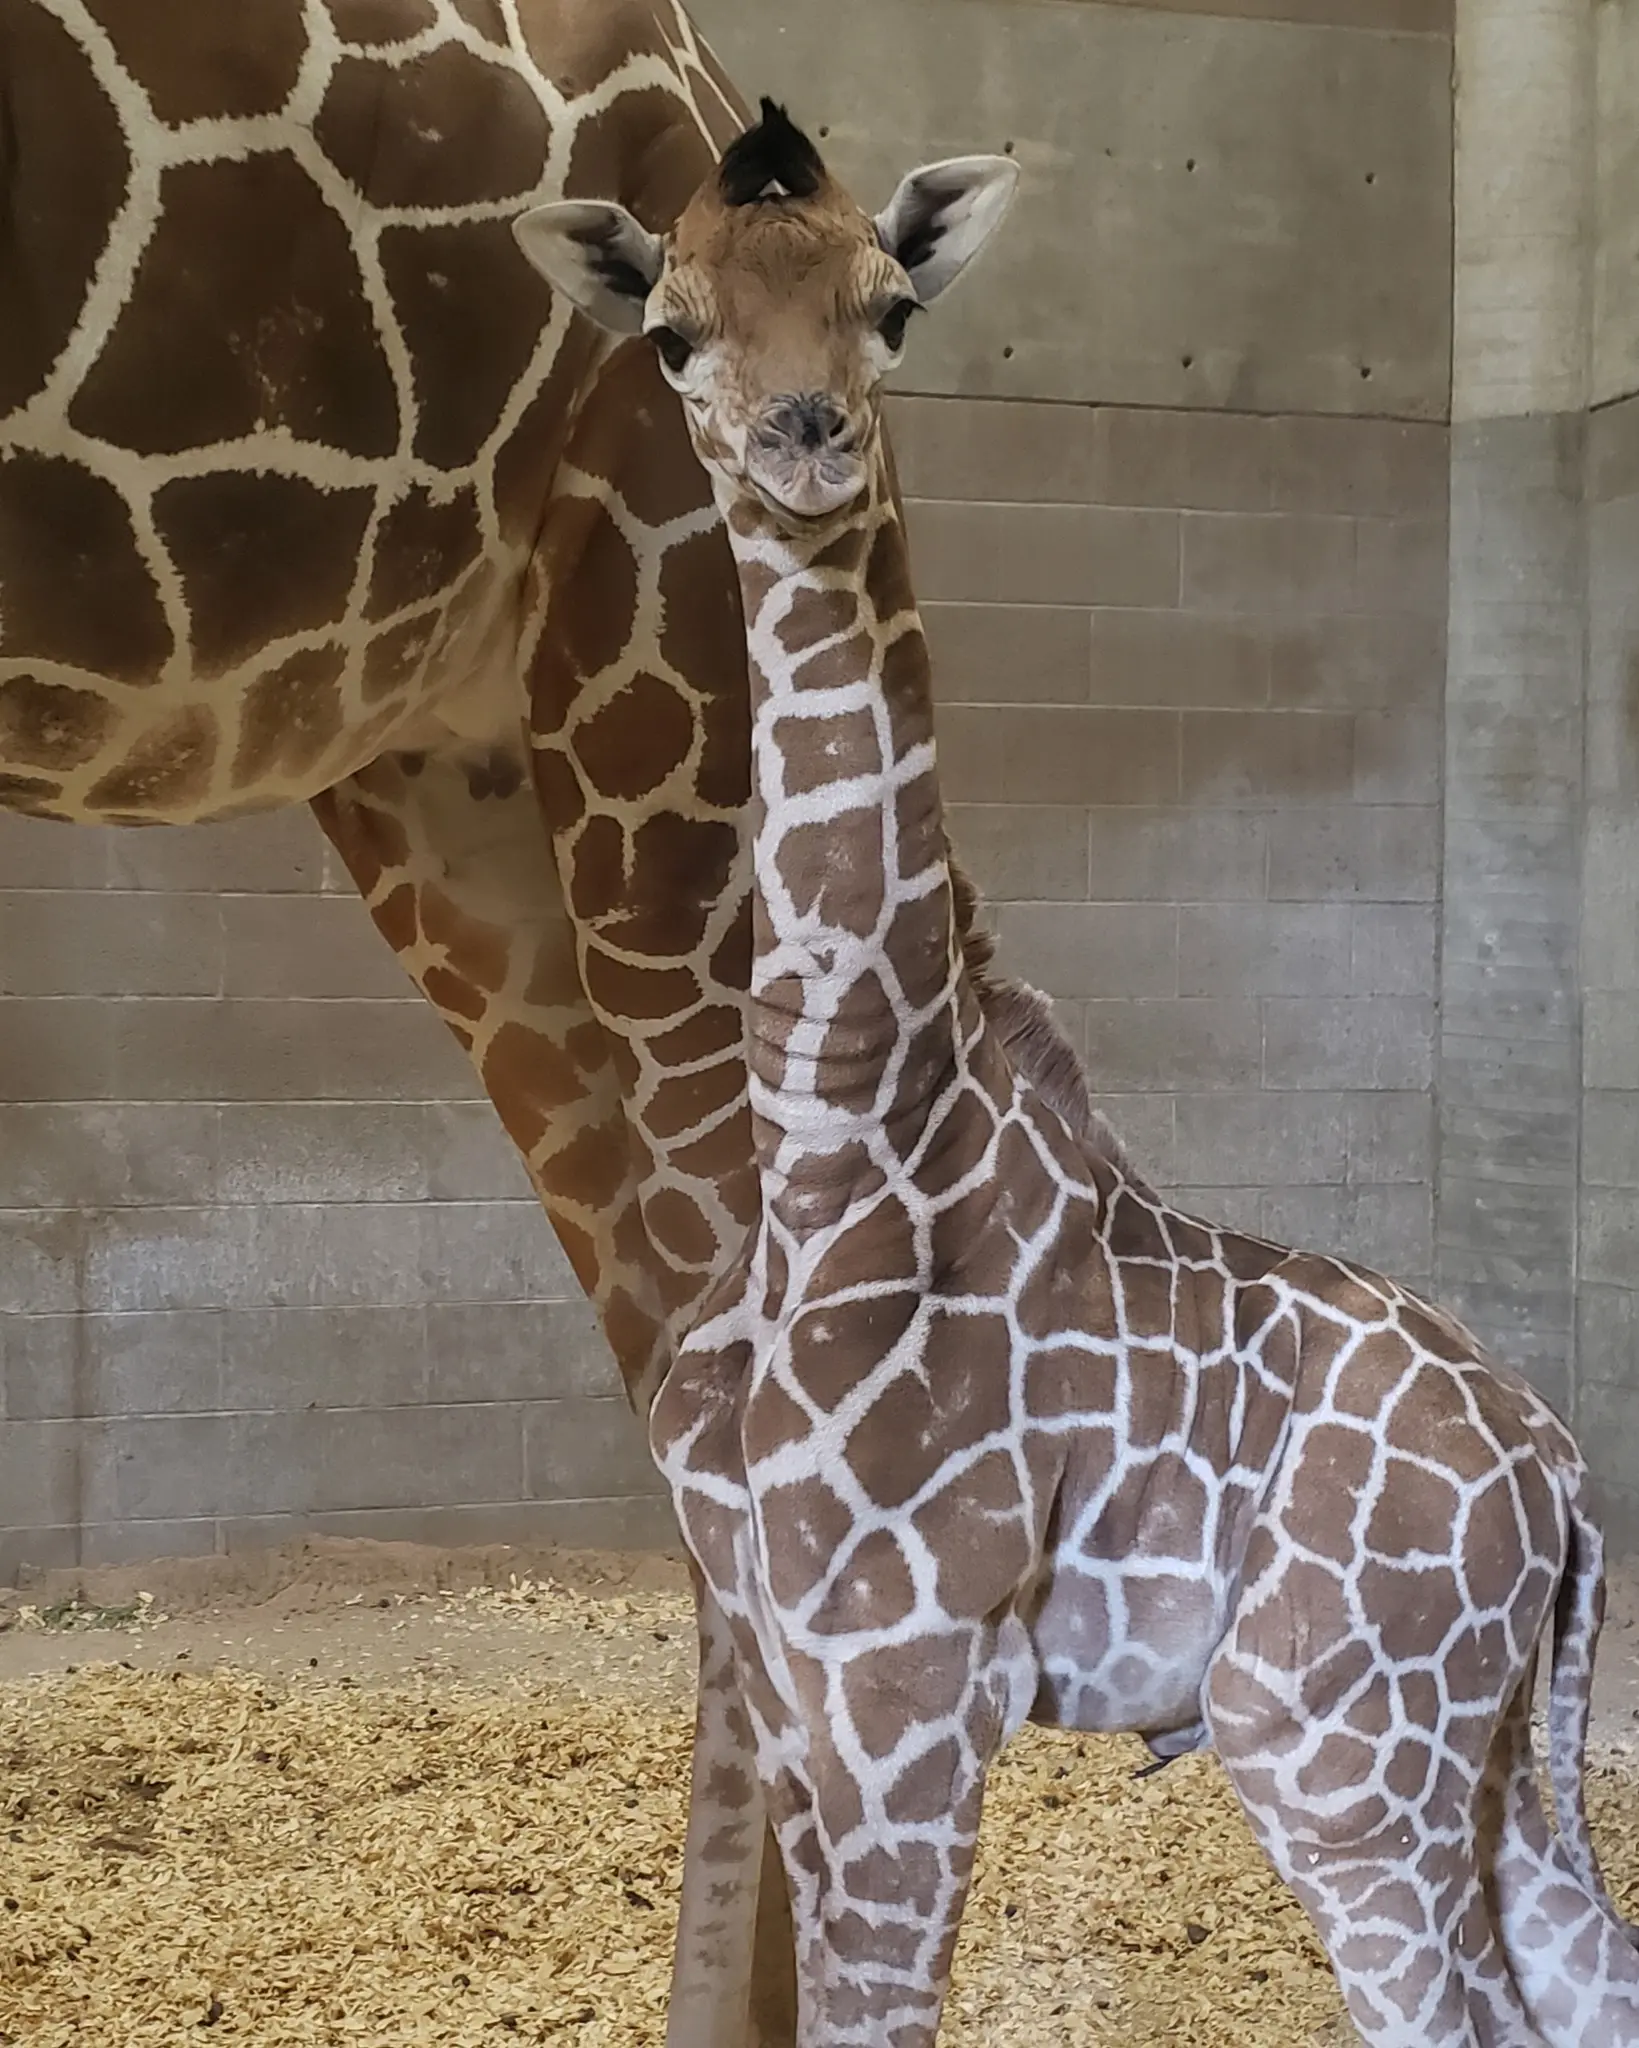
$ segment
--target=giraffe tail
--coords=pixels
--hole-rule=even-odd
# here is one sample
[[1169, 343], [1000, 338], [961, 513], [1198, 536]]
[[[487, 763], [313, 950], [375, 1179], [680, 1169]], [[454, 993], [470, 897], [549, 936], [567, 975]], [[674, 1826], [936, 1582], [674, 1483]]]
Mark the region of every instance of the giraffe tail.
[[1594, 1655], [1604, 1616], [1606, 1592], [1603, 1536], [1577, 1489], [1567, 1491], [1567, 1559], [1556, 1598], [1547, 1705], [1548, 1770], [1562, 1854], [1576, 1880], [1619, 1924], [1621, 1920], [1606, 1889], [1589, 1828], [1585, 1789], [1585, 1763], [1591, 1715], [1591, 1689]]

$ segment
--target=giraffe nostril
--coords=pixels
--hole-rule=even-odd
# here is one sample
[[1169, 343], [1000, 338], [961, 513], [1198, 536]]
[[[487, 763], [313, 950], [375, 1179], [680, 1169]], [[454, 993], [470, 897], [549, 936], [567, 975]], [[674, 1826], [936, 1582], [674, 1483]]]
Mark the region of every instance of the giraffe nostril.
[[828, 395], [821, 393], [806, 393], [783, 400], [771, 408], [766, 421], [766, 437], [770, 442], [782, 441], [810, 454], [843, 449], [852, 443], [847, 412]]

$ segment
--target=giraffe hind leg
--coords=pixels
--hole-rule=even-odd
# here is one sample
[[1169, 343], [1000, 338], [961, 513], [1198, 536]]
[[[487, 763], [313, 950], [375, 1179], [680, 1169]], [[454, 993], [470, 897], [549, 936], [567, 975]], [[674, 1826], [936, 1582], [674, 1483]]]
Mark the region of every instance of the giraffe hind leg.
[[1423, 1795], [1413, 1803], [1394, 1798], [1386, 1781], [1386, 1744], [1362, 1776], [1363, 1744], [1349, 1717], [1360, 1709], [1359, 1686], [1313, 1710], [1284, 1704], [1261, 1684], [1243, 1660], [1258, 1653], [1256, 1620], [1245, 1616], [1233, 1642], [1220, 1647], [1206, 1680], [1207, 1719], [1225, 1767], [1260, 1844], [1309, 1916], [1329, 1956], [1354, 2027], [1370, 2048], [1541, 2048], [1542, 2041], [1517, 1990], [1482, 1881], [1476, 1809], [1485, 1753], [1472, 1766], [1448, 1747]]
[[1495, 1918], [1514, 1979], [1543, 2039], [1556, 2048], [1627, 2048], [1639, 2043], [1639, 1957], [1626, 1924], [1574, 1874], [1557, 1838], [1550, 1833], [1536, 1780], [1530, 1730], [1530, 1687], [1522, 1685], [1495, 1734], [1482, 1801], [1482, 1846]]

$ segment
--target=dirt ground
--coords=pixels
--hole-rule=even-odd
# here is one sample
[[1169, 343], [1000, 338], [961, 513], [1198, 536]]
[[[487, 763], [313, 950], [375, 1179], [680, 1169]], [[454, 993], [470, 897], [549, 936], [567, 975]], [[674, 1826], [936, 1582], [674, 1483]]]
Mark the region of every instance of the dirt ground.
[[[686, 1576], [675, 1558], [500, 1549], [458, 1552], [324, 1540], [258, 1556], [43, 1576], [0, 1599], [0, 2048], [173, 2048], [205, 2038], [252, 2048], [506, 2048], [516, 2040], [636, 2048], [661, 2042], [679, 1868], [694, 1658]], [[1025, 1731], [996, 1768], [945, 2036], [951, 2048], [1104, 2041], [1244, 2048], [1345, 2040], [1330, 1975], [1300, 1913], [1261, 1860], [1214, 1760], [1194, 1757], [1140, 1781], [1138, 1744]], [[1592, 1805], [1613, 1885], [1628, 1911], [1639, 1901], [1639, 1568], [1617, 1569], [1597, 1678]]]

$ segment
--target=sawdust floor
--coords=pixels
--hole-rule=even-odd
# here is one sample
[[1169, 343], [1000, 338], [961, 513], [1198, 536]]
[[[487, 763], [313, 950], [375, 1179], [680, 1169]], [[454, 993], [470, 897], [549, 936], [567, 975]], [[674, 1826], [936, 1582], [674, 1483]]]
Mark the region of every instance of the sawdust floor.
[[[315, 1543], [247, 1563], [227, 1559], [47, 1581], [0, 1604], [0, 2042], [11, 2048], [177, 2048], [206, 2041], [274, 2048], [354, 2043], [383, 2048], [501, 2048], [512, 2042], [641, 2048], [660, 2042], [682, 1832], [692, 1670], [690, 1610], [677, 1566], [653, 1559]], [[1212, 1759], [1188, 1759], [1138, 1782], [1139, 1744], [1025, 1731], [996, 1767], [944, 2040], [956, 2048], [1090, 2041], [1256, 2048], [1338, 2038], [1332, 1980], [1304, 1919], [1264, 1864]], [[1626, 1907], [1639, 1908], [1638, 1584], [1621, 1574], [1602, 1660], [1593, 1807], [1606, 1866]]]

